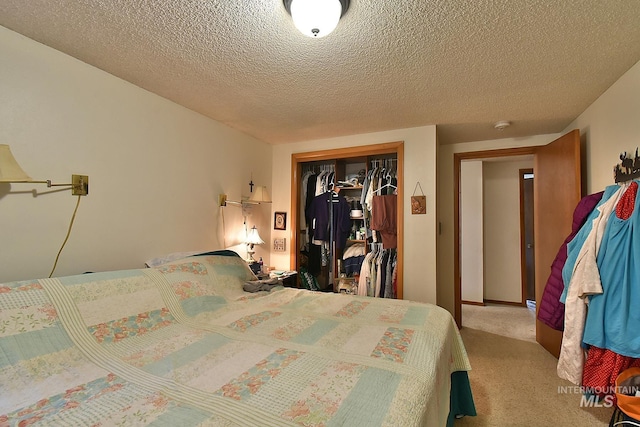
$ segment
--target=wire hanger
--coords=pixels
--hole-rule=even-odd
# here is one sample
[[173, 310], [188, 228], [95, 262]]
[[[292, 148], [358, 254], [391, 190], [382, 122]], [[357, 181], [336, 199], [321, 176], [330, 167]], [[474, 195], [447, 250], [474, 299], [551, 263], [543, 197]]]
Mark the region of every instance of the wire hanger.
[[396, 190], [397, 190], [397, 186], [393, 185], [391, 182], [391, 180], [389, 180], [389, 182], [373, 191], [373, 194], [375, 194], [386, 188], [390, 187]]

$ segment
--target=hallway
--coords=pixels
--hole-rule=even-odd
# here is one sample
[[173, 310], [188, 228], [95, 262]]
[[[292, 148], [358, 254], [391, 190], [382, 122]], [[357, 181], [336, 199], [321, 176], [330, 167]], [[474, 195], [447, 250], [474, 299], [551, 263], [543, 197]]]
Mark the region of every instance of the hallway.
[[535, 308], [496, 304], [476, 305], [462, 304], [462, 326], [495, 334], [525, 341], [536, 342], [535, 337]]

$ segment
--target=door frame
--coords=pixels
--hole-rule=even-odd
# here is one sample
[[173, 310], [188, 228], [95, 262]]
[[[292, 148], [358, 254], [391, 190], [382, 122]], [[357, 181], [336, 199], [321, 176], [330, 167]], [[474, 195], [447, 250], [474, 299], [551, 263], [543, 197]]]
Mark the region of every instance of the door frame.
[[[520, 232], [521, 246], [520, 244], [521, 252], [521, 270], [522, 300], [521, 302], [523, 306], [527, 306], [527, 297], [528, 293], [527, 284], [528, 276], [526, 258], [526, 236], [525, 213], [524, 214], [525, 206], [525, 186], [524, 188], [525, 181], [524, 174], [534, 174], [533, 168], [519, 169], [520, 199]], [[534, 275], [534, 280], [533, 284], [534, 290], [534, 301], [535, 299], [535, 255], [534, 258], [533, 263]], [[533, 201], [533, 187], [531, 197]], [[535, 174], [533, 180], [535, 187]], [[533, 214], [533, 205], [532, 207], [532, 216]]]
[[468, 152], [454, 153], [454, 319], [459, 329], [462, 327], [462, 320], [461, 279], [461, 271], [460, 248], [461, 241], [460, 228], [460, 203], [461, 181], [461, 162], [464, 160], [478, 160], [486, 158], [511, 157], [535, 154], [536, 146], [522, 147]]

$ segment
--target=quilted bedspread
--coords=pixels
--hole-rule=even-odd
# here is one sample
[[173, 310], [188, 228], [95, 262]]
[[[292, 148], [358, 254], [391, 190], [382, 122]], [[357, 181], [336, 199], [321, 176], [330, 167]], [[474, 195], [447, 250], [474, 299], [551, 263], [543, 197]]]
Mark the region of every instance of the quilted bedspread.
[[285, 288], [252, 294], [242, 291], [242, 285], [254, 276], [239, 257], [208, 255], [190, 257], [154, 268], [119, 271], [0, 284], [0, 425], [175, 426], [398, 426], [445, 426], [448, 414], [451, 372], [471, 369], [459, 334], [450, 314], [437, 306], [404, 301], [321, 293]]

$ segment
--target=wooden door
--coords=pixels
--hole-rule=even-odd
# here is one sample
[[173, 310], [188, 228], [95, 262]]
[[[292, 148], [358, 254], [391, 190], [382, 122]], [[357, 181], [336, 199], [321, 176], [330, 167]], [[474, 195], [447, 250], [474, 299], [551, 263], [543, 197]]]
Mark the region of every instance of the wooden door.
[[[580, 140], [579, 130], [574, 130], [569, 133], [544, 146], [536, 148], [534, 154], [534, 164], [535, 184], [534, 189], [535, 293], [538, 310], [546, 282], [550, 274], [550, 269], [559, 249], [571, 231], [573, 212], [582, 195]], [[554, 356], [559, 357], [562, 333], [554, 330], [536, 319], [536, 341]]]

